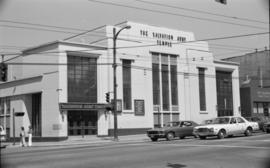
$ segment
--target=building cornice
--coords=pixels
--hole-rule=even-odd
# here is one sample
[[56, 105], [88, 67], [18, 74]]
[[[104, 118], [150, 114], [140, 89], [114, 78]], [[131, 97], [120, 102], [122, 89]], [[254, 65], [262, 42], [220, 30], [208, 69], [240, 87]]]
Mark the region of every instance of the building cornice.
[[26, 49], [22, 51], [23, 54], [27, 54], [30, 53], [32, 54], [37, 53], [39, 52], [34, 52], [35, 50], [51, 46], [56, 45], [70, 45], [82, 47], [89, 48], [93, 48], [101, 50], [107, 50], [107, 47], [95, 45], [91, 45], [84, 43], [80, 43], [67, 41], [57, 40], [58, 41], [54, 41], [47, 43], [32, 47]]
[[233, 65], [240, 66], [240, 63], [228, 61], [216, 60], [214, 60], [214, 63], [221, 64]]

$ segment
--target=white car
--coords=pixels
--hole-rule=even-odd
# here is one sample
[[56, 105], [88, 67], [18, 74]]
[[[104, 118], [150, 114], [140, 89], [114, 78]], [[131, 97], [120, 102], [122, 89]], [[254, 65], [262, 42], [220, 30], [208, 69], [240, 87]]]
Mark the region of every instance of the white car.
[[215, 118], [211, 124], [207, 125], [198, 126], [194, 128], [193, 133], [201, 139], [204, 139], [209, 136], [216, 136], [220, 139], [221, 139], [227, 136], [232, 136], [236, 134], [244, 134], [247, 136], [251, 136], [253, 131], [258, 130], [259, 130], [259, 125], [255, 122], [250, 122], [243, 118], [244, 117], [227, 116], [225, 117], [219, 117]]

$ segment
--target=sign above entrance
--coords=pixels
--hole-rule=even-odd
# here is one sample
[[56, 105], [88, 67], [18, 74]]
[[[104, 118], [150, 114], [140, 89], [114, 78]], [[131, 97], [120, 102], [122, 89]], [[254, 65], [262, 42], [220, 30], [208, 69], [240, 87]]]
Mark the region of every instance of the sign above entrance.
[[106, 107], [110, 106], [109, 104], [95, 103], [59, 103], [60, 110], [105, 110], [106, 108]]

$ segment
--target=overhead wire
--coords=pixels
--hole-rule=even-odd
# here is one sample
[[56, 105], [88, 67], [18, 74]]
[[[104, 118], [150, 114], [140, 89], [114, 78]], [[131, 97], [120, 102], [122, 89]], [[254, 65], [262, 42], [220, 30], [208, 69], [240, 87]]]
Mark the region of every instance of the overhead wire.
[[202, 21], [207, 21], [221, 23], [233, 25], [238, 26], [253, 28], [266, 30], [267, 29], [269, 28], [263, 27], [255, 26], [243, 24], [230, 22], [218, 20], [213, 19], [209, 18], [197, 17], [189, 15], [187, 15], [176, 13], [165, 11], [157, 10], [153, 9], [149, 9], [140, 7], [131, 6], [117, 3], [107, 2], [100, 1], [94, 0], [89, 0], [87, 1], [97, 3], [104, 4], [114, 6], [123, 7], [131, 9], [134, 9], [144, 11], [155, 13], [171, 15], [176, 16], [180, 16], [182, 17], [194, 19]]
[[[101, 65], [114, 65], [111, 63], [99, 63], [95, 64], [83, 63], [84, 64], [78, 63], [29, 63], [31, 62], [27, 63], [25, 62], [23, 63], [7, 63], [10, 65], [21, 65], [44, 66], [66, 66], [70, 65], [70, 66], [74, 65], [87, 66], [92, 65], [96, 66]], [[139, 66], [131, 65], [127, 65], [119, 64], [119, 63], [116, 65], [124, 67], [128, 67], [134, 69], [146, 71], [153, 71], [153, 69], [148, 67]], [[181, 75], [194, 77], [198, 77], [199, 75], [198, 73], [181, 71], [176, 71], [177, 75]], [[205, 77], [210, 78], [216, 78], [216, 75], [214, 74], [205, 74]], [[170, 73], [171, 71], [167, 69], [166, 70], [158, 68], [158, 72], [165, 72]], [[232, 76], [232, 79], [244, 79], [247, 77], [238, 77]], [[261, 79], [266, 80], [270, 80], [270, 77], [264, 77]], [[249, 78], [254, 79], [260, 79], [262, 78], [256, 77], [252, 77], [252, 76]]]
[[234, 16], [224, 15], [225, 14], [214, 13], [206, 11], [194, 9], [181, 7], [169, 5], [161, 3], [147, 1], [141, 0], [134, 0], [142, 3], [154, 5], [162, 7], [168, 7], [170, 8], [183, 10], [188, 11], [199, 13], [206, 14], [214, 16], [218, 16], [231, 19], [238, 20], [246, 21], [251, 22], [266, 24], [270, 24], [269, 22], [257, 20], [246, 18]]
[[[245, 34], [239, 35], [227, 36], [212, 38], [203, 39], [199, 40], [195, 40], [183, 42], [172, 42], [172, 44], [183, 44], [196, 42], [203, 41], [209, 41], [222, 40], [234, 38], [237, 38], [251, 36], [260, 35], [269, 34], [269, 32], [262, 32], [258, 33]], [[159, 45], [155, 43], [156, 44], [148, 44], [142, 45], [130, 46], [118, 47], [115, 49], [124, 49], [137, 48], [144, 47], [159, 46]], [[88, 50], [90, 49], [78, 50], [73, 50], [76, 51], [98, 51], [108, 49], [113, 49], [113, 47], [100, 47], [104, 49], [94, 49]], [[37, 54], [54, 53], [66, 53], [66, 51], [51, 51], [49, 52], [45, 52], [35, 53], [27, 52], [27, 54]], [[17, 55], [22, 53], [15, 53], [13, 54], [6, 54], [9, 55]]]

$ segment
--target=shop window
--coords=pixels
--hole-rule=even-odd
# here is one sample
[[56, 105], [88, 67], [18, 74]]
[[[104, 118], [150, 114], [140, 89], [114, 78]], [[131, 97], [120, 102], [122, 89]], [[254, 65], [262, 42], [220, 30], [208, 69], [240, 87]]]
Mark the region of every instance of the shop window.
[[253, 113], [256, 113], [257, 115], [258, 111], [258, 103], [254, 102], [253, 105]]
[[264, 113], [263, 104], [264, 103], [258, 103], [258, 113], [263, 114]]

